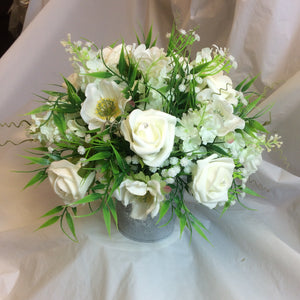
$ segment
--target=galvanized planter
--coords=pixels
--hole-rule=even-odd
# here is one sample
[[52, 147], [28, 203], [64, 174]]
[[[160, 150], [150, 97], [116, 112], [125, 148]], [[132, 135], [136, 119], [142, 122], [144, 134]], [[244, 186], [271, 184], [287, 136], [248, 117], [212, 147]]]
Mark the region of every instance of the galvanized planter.
[[170, 208], [166, 214], [158, 224], [156, 224], [159, 218], [159, 214], [153, 219], [149, 214], [146, 220], [137, 220], [130, 217], [131, 209], [131, 204], [126, 207], [119, 201], [116, 201], [116, 207], [118, 219], [118, 228], [121, 233], [126, 237], [132, 240], [140, 242], [153, 242], [161, 240], [168, 237], [173, 232], [174, 226], [174, 217], [166, 226], [160, 227], [165, 224], [170, 220], [171, 214], [171, 210]]

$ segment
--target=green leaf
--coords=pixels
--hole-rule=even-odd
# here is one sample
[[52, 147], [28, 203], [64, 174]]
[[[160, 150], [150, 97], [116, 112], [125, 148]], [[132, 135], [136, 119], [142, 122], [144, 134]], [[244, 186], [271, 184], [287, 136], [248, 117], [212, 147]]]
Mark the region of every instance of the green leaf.
[[33, 157], [25, 156], [21, 155], [21, 157], [22, 157], [29, 160], [33, 163], [36, 164], [45, 165], [49, 165], [50, 163], [49, 159], [37, 157]]
[[204, 70], [206, 67], [210, 65], [210, 62], [206, 62], [206, 63], [201, 64], [193, 68], [190, 73], [192, 74], [196, 74], [201, 72], [200, 71]]
[[117, 150], [111, 145], [112, 148], [116, 157], [118, 165], [123, 172], [126, 172], [126, 168], [127, 170], [125, 160], [121, 157]]
[[64, 77], [63, 78], [63, 79], [67, 87], [68, 93], [71, 92], [75, 92], [76, 94], [76, 90], [75, 88], [71, 83], [69, 80]]
[[70, 230], [75, 239], [77, 240], [76, 233], [75, 234], [75, 229], [72, 217], [68, 211], [66, 211], [66, 220]]
[[61, 113], [53, 113], [53, 119], [55, 124], [59, 130], [62, 135], [65, 136], [66, 128], [66, 122], [63, 114]]
[[70, 81], [69, 81], [64, 77], [63, 76], [64, 81], [67, 86], [68, 94], [68, 99], [73, 105], [80, 104], [81, 102], [81, 98], [77, 95], [75, 87], [72, 85]]
[[101, 198], [101, 194], [97, 193], [92, 193], [94, 194], [90, 194], [81, 199], [74, 202], [70, 204], [69, 205], [69, 206], [74, 205], [82, 204], [87, 203], [89, 203], [97, 200]]
[[116, 210], [115, 204], [112, 198], [108, 198], [110, 199], [108, 200], [107, 205], [108, 205], [112, 216], [113, 216], [116, 226], [118, 226], [118, 220]]
[[108, 72], [93, 72], [91, 73], [83, 74], [86, 76], [90, 76], [92, 77], [104, 79], [105, 78], [109, 78], [113, 76], [114, 75]]
[[45, 180], [48, 177], [47, 172], [46, 174], [44, 170], [42, 171], [40, 171], [32, 178], [31, 179], [25, 186], [24, 189], [25, 189], [33, 185], [38, 182], [40, 183]]
[[252, 137], [256, 139], [257, 139], [257, 136], [255, 134], [256, 130], [251, 127], [246, 123], [244, 129], [242, 130]]
[[171, 202], [169, 201], [166, 201], [162, 202], [162, 203], [160, 207], [159, 216], [159, 218], [156, 224], [158, 224], [160, 221], [165, 215], [169, 209], [170, 205]]
[[242, 93], [243, 92], [247, 91], [257, 78], [257, 76], [254, 77], [245, 84], [241, 89]]
[[54, 209], [52, 209], [46, 213], [41, 217], [44, 217], [49, 216], [57, 213], [64, 209], [64, 206], [59, 206], [55, 207]]
[[71, 207], [74, 215], [75, 217], [77, 214], [77, 207]]
[[257, 105], [262, 98], [264, 96], [262, 95], [260, 96], [253, 101], [248, 104], [242, 111], [241, 115], [240, 116], [241, 118], [245, 118]]
[[264, 197], [260, 195], [251, 189], [247, 187], [246, 186], [243, 190], [244, 192], [250, 195], [257, 197], [263, 198]]
[[193, 227], [200, 235], [202, 237], [208, 242], [210, 243], [210, 242], [206, 236], [203, 231], [198, 225], [196, 222], [192, 222], [192, 225]]
[[152, 26], [151, 26], [146, 39], [145, 42], [146, 49], [147, 48], [149, 48], [151, 43], [152, 37]]
[[230, 156], [227, 152], [220, 147], [216, 145], [212, 144], [207, 144], [207, 149], [211, 150], [222, 155], [226, 156]]
[[151, 47], [151, 48], [155, 46], [157, 42], [157, 36], [154, 41], [152, 43], [150, 47]]
[[111, 215], [109, 210], [107, 206], [104, 206], [102, 211], [103, 213], [104, 221], [109, 235], [111, 235]]
[[262, 124], [255, 120], [254, 119], [250, 119], [249, 121], [249, 125], [253, 128], [259, 131], [263, 132], [268, 133], [268, 132]]
[[45, 90], [43, 90], [41, 91], [51, 96], [58, 97], [62, 97], [66, 95], [67, 95], [67, 94], [63, 92], [51, 91]]
[[37, 230], [47, 227], [53, 224], [59, 220], [60, 218], [60, 216], [55, 216], [51, 218], [41, 225]]
[[138, 45], [141, 45], [141, 42], [139, 38], [137, 32], [136, 34], [136, 38]]
[[87, 162], [92, 161], [94, 161], [106, 159], [110, 157], [111, 156], [111, 152], [104, 151], [102, 152], [97, 153], [86, 160]]
[[185, 216], [181, 214], [179, 217], [180, 231], [180, 236], [182, 236], [183, 231], [186, 226], [187, 222], [186, 218]]
[[130, 64], [128, 78], [129, 79], [128, 82], [128, 86], [131, 88], [133, 85], [135, 81], [137, 73], [137, 66], [136, 66], [132, 64]]
[[235, 88], [235, 90], [240, 91], [241, 87], [243, 86], [247, 79], [246, 77], [243, 81], [238, 84]]
[[39, 113], [51, 110], [52, 106], [48, 105], [43, 105], [25, 114], [26, 115], [36, 114]]
[[124, 51], [124, 46], [122, 46], [122, 47], [119, 60], [118, 65], [118, 67], [117, 65], [119, 71], [121, 75], [124, 75], [126, 68], [126, 63]]

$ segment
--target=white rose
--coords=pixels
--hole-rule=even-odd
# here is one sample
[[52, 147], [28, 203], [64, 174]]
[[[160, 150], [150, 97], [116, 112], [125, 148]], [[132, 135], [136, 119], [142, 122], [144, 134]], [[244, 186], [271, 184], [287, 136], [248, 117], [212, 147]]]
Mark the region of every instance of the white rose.
[[228, 200], [228, 189], [231, 187], [233, 179], [232, 175], [235, 165], [233, 159], [226, 157], [221, 158], [217, 158], [216, 153], [206, 158], [197, 161], [197, 166], [193, 174], [192, 191], [196, 201], [212, 209], [219, 203], [217, 202], [223, 202]]
[[118, 189], [114, 192], [114, 196], [126, 206], [132, 203], [131, 218], [143, 220], [150, 214], [153, 219], [158, 213], [160, 208], [160, 204], [164, 199], [161, 189], [160, 182], [156, 180], [151, 180], [146, 183], [141, 181], [135, 181], [127, 179], [121, 183]]
[[152, 167], [159, 167], [169, 156], [173, 148], [175, 132], [176, 118], [173, 116], [163, 112], [152, 109], [144, 111], [135, 108], [130, 114], [121, 124], [121, 132], [126, 140], [130, 143], [130, 149], [142, 158], [145, 164]]
[[51, 184], [55, 192], [59, 197], [63, 199], [65, 204], [70, 204], [75, 201], [82, 199], [85, 195], [95, 176], [94, 172], [90, 173], [88, 177], [85, 179], [78, 175], [78, 172], [80, 168], [80, 164], [75, 165], [70, 162], [66, 160], [61, 160], [59, 161], [55, 161], [51, 163], [48, 169], [48, 177]]

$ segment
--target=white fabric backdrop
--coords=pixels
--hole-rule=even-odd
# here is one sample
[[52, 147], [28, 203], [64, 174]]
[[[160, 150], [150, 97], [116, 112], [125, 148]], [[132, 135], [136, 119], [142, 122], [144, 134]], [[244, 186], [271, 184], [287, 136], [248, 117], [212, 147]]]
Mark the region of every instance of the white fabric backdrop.
[[[34, 232], [41, 223], [40, 216], [60, 202], [46, 182], [37, 187], [22, 191], [30, 176], [11, 172], [11, 170], [25, 170], [24, 159], [20, 157], [31, 144], [16, 146], [9, 145], [0, 148], [1, 171], [0, 176], [0, 299], [81, 299], [129, 300], [150, 299], [238, 299], [299, 299], [300, 259], [300, 164], [298, 158], [300, 146], [299, 131], [300, 117], [299, 84], [300, 80], [299, 29], [300, 2], [296, 0], [254, 0], [250, 1], [192, 0], [185, 1], [157, 0], [140, 1], [136, 0], [84, 0], [50, 0], [46, 6], [44, 1], [32, 0], [30, 6], [42, 7], [41, 12], [26, 16], [26, 29], [0, 61], [1, 96], [0, 101], [0, 122], [19, 121], [23, 114], [36, 106], [34, 94], [49, 88], [48, 83], [61, 83], [61, 75], [67, 76], [71, 71], [67, 56], [59, 42], [71, 33], [74, 40], [84, 37], [104, 46], [122, 38], [129, 43], [133, 42], [140, 26], [147, 29], [151, 23], [162, 47], [166, 41], [163, 35], [170, 30], [174, 19], [180, 27], [187, 29], [198, 26], [197, 31], [201, 37], [199, 48], [213, 44], [229, 47], [240, 65], [235, 77], [237, 81], [246, 75], [260, 75], [255, 87], [261, 92], [264, 85], [271, 87], [266, 103], [275, 102], [270, 130], [283, 136], [284, 146], [281, 151], [266, 156], [260, 170], [251, 180], [251, 184], [264, 198], [247, 197], [245, 204], [258, 210], [249, 212], [237, 204], [221, 218], [217, 212], [191, 204], [209, 230], [208, 236], [213, 246], [209, 244], [195, 234], [190, 244], [188, 232], [179, 240], [178, 227], [168, 240], [148, 245], [128, 241], [114, 229], [111, 238], [107, 237], [101, 216], [79, 220], [76, 224], [80, 243], [76, 244], [70, 241], [62, 234], [57, 226]], [[8, 138], [19, 142], [24, 136], [23, 129], [1, 129], [0, 144]]]

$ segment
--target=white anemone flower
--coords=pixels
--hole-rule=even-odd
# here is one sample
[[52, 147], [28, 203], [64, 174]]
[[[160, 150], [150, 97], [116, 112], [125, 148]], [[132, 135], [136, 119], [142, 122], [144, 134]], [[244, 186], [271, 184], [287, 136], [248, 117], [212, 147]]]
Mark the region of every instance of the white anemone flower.
[[122, 93], [122, 88], [112, 81], [103, 80], [98, 83], [92, 83], [88, 84], [85, 92], [86, 98], [82, 105], [80, 113], [83, 120], [88, 124], [88, 128], [91, 130], [99, 128], [102, 130], [106, 122], [111, 122], [113, 121], [124, 112], [125, 105], [129, 99], [125, 99], [124, 95]]

